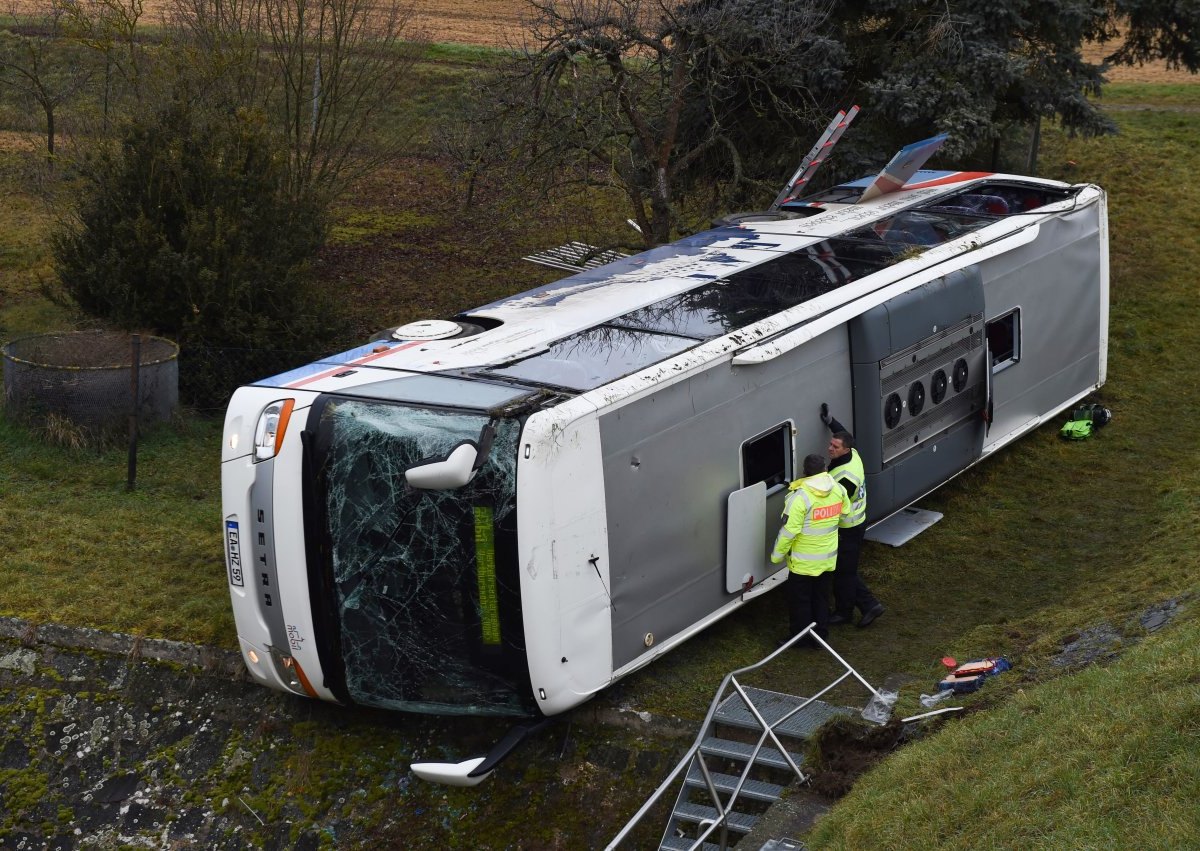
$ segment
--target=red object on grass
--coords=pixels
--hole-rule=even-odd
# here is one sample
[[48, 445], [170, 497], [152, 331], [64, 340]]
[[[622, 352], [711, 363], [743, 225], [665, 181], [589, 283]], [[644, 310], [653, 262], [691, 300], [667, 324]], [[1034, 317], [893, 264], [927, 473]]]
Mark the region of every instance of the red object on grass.
[[958, 664], [954, 658], [949, 656], [947, 656], [942, 658], [941, 663], [946, 667], [952, 669], [956, 668]]

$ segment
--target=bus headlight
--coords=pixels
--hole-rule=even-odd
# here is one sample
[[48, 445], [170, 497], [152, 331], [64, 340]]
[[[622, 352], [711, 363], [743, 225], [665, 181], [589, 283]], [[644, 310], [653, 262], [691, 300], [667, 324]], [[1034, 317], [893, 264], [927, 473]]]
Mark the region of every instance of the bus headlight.
[[291, 399], [274, 402], [267, 406], [260, 415], [255, 432], [254, 458], [256, 462], [273, 458], [282, 444], [284, 436], [295, 402]]
[[295, 659], [272, 646], [268, 648], [272, 662], [278, 675], [290, 689], [299, 694], [305, 694], [315, 699], [317, 695], [309, 682], [303, 670]]

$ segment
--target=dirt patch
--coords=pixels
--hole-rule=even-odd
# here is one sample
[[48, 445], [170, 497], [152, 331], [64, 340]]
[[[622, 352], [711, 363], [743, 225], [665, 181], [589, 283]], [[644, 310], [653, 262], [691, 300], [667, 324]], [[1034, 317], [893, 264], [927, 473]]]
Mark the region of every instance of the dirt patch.
[[822, 727], [815, 738], [811, 763], [810, 789], [827, 798], [836, 799], [845, 795], [859, 778], [894, 750], [908, 741], [904, 725], [894, 720], [883, 726], [866, 725], [853, 719], [839, 718]]
[[25, 152], [39, 150], [44, 144], [44, 136], [35, 133], [11, 131], [0, 131], [0, 150]]
[[415, 9], [418, 26], [425, 31], [433, 42], [500, 47], [519, 46], [527, 30], [523, 20], [529, 11], [528, 3], [511, 0], [415, 0]]

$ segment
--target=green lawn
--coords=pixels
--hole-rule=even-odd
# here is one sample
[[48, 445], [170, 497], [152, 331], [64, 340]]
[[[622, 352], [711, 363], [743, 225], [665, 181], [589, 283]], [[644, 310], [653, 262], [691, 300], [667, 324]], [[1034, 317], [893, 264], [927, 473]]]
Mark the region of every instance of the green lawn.
[[0, 419], [0, 443], [6, 447], [0, 467], [0, 539], [6, 541], [0, 567], [0, 612], [43, 622], [56, 622], [235, 648], [236, 642], [223, 567], [222, 541], [219, 531], [219, 423], [190, 419], [179, 425], [160, 427], [146, 436], [138, 449], [136, 490], [127, 492], [127, 455], [124, 448], [101, 452], [61, 449], [44, 445], [13, 424]]
[[[1200, 845], [1198, 689], [1194, 669], [1200, 624], [1192, 612], [1200, 579], [1197, 521], [1200, 510], [1200, 388], [1193, 357], [1199, 347], [1200, 204], [1189, 189], [1200, 166], [1200, 115], [1192, 88], [1125, 87], [1111, 91], [1107, 103], [1156, 107], [1113, 111], [1122, 134], [1099, 140], [1068, 139], [1048, 130], [1039, 161], [1047, 177], [1099, 183], [1110, 192], [1112, 287], [1108, 383], [1098, 396], [1115, 414], [1114, 422], [1086, 443], [1063, 443], [1050, 424], [960, 477], [922, 503], [947, 515], [943, 521], [902, 550], [868, 545], [863, 571], [889, 611], [871, 630], [836, 632], [837, 648], [874, 682], [897, 671], [913, 676], [896, 710], [918, 712], [917, 694], [932, 689], [942, 656], [1010, 655], [1016, 666], [967, 703], [981, 711], [946, 722], [944, 732], [903, 749], [863, 779], [810, 836], [811, 847], [1186, 847]], [[148, 434], [141, 445], [138, 488], [125, 492], [125, 451], [70, 451], [46, 446], [22, 427], [0, 421], [0, 535], [6, 543], [0, 561], [0, 614], [234, 647], [221, 550], [218, 457], [220, 423], [187, 416]], [[472, 216], [478, 228], [460, 243], [445, 243], [447, 231], [463, 224], [448, 181], [427, 158], [344, 202], [324, 271], [357, 300], [362, 323], [381, 327], [418, 317], [435, 316], [538, 283], [538, 273], [519, 268], [522, 249], [546, 245], [570, 220], [507, 218], [488, 222], [486, 205]], [[785, 620], [783, 600], [769, 594], [665, 659], [620, 683], [603, 699], [694, 719], [701, 715], [722, 674], [771, 650]], [[6, 205], [0, 216], [0, 339], [62, 327], [78, 319], [42, 298], [37, 283], [50, 269], [43, 244], [48, 212], [25, 185], [23, 168], [0, 167]], [[1111, 622], [1131, 648], [1116, 665], [1065, 677], [1048, 661], [1070, 637], [1101, 622]], [[1147, 637], [1135, 615], [1171, 597], [1183, 601], [1175, 624]], [[421, 73], [453, 93], [462, 83], [462, 56]], [[788, 660], [783, 675], [799, 689], [818, 678], [802, 661]], [[445, 107], [426, 97], [409, 106], [422, 121]], [[650, 790], [658, 778], [638, 778]]]
[[[1109, 190], [1113, 277], [1109, 380], [1100, 397], [1116, 412], [1114, 422], [1086, 444], [1062, 443], [1050, 426], [935, 496], [931, 504], [949, 516], [907, 552], [897, 552], [874, 577], [884, 599], [922, 605], [904, 613], [914, 632], [932, 632], [942, 643], [922, 639], [930, 663], [940, 648], [966, 657], [1001, 651], [1012, 653], [1018, 669], [995, 680], [977, 698], [989, 710], [946, 722], [942, 733], [903, 749], [862, 780], [808, 838], [812, 848], [915, 847], [984, 848], [1183, 848], [1200, 846], [1200, 688], [1196, 670], [1200, 625], [1195, 609], [1200, 582], [1200, 424], [1191, 413], [1200, 408], [1194, 354], [1200, 347], [1200, 304], [1195, 271], [1200, 265], [1200, 204], [1185, 190], [1199, 164], [1200, 113], [1138, 110], [1115, 113], [1122, 135], [1102, 140], [1056, 140], [1044, 163], [1075, 161], [1063, 178], [1098, 181]], [[1061, 678], [1047, 660], [1079, 631], [1106, 621], [1116, 627], [1128, 649], [1117, 663]], [[1170, 598], [1181, 602], [1175, 625], [1148, 637], [1135, 615]], [[908, 694], [901, 711], [919, 711]], [[932, 686], [933, 666], [922, 686]]]

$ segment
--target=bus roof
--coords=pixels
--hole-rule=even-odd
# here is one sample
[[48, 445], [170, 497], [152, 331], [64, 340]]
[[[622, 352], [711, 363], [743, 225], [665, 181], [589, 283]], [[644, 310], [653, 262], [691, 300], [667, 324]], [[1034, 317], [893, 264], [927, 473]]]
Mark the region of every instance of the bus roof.
[[782, 207], [780, 219], [719, 227], [482, 306], [457, 317], [487, 327], [481, 334], [437, 340], [398, 340], [366, 344], [255, 384], [331, 392], [395, 377], [395, 371], [455, 373], [582, 393], [800, 303], [821, 298], [841, 304], [835, 290], [938, 245], [999, 222], [1008, 222], [1010, 231], [1027, 225], [1031, 215], [1056, 212], [1073, 193], [1068, 184], [1034, 178], [978, 172], [919, 171], [903, 189], [863, 203], [853, 203], [873, 178], [847, 183]]

